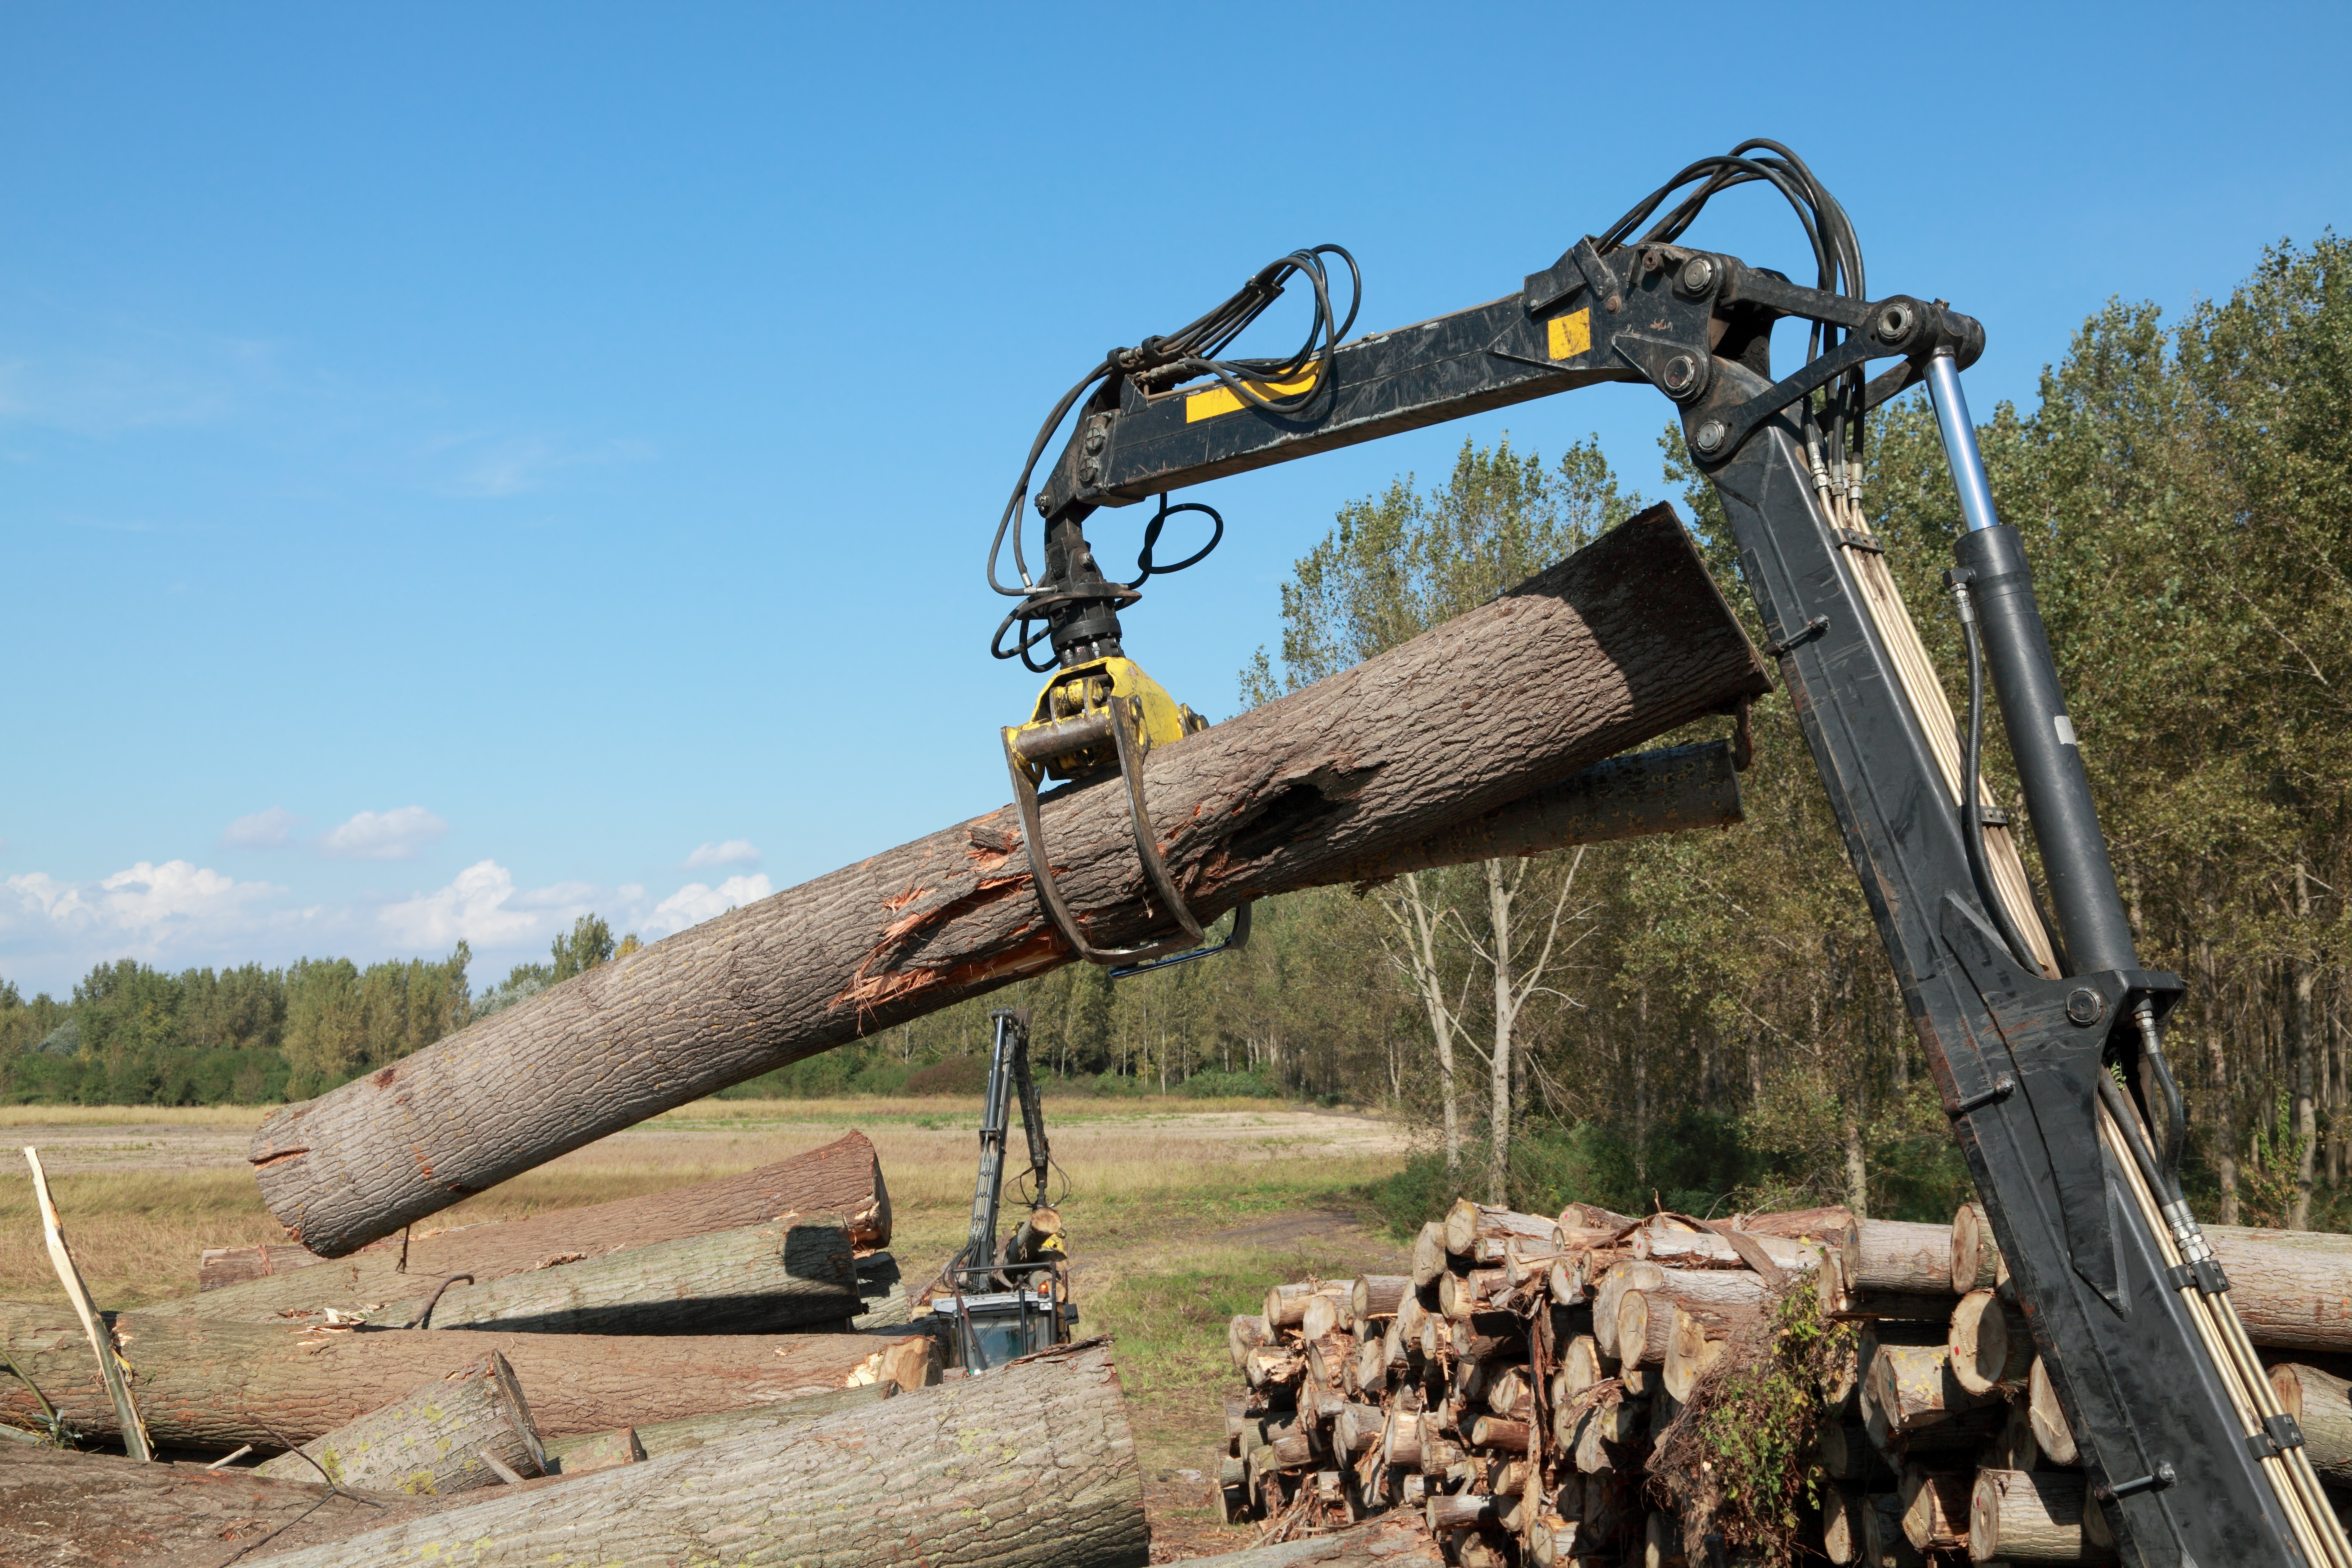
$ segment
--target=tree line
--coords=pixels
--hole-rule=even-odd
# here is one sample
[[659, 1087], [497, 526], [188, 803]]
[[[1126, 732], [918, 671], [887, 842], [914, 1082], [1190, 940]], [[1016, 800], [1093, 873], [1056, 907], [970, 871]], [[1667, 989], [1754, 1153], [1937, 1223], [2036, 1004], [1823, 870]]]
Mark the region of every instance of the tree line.
[[[1308, 892], [1261, 905], [1245, 950], [1119, 982], [1076, 964], [754, 1080], [736, 1094], [896, 1092], [924, 1067], [984, 1048], [991, 1005], [1029, 1006], [1036, 1060], [1071, 1087], [1270, 1092], [1391, 1107], [1423, 1131], [1424, 1150], [1386, 1197], [1412, 1208], [1465, 1191], [1538, 1206], [1568, 1195], [1693, 1211], [1834, 1199], [1874, 1214], [1948, 1218], [1966, 1178], [1789, 702], [1779, 694], [1756, 705], [1741, 826]], [[2237, 289], [2168, 322], [2153, 305], [2115, 302], [2086, 321], [2028, 409], [2001, 405], [1979, 433], [2000, 513], [2022, 533], [2145, 964], [2182, 971], [2192, 987], [2171, 1039], [2191, 1102], [2193, 1191], [2222, 1222], [2335, 1223], [2352, 1176], [2347, 890], [2352, 882], [2352, 313], [2344, 241], [2273, 248]], [[1547, 565], [1643, 505], [1590, 443], [1550, 461], [1505, 442], [1463, 448], [1450, 473], [1425, 487], [1412, 475], [1348, 505], [1282, 588], [1282, 642], [1241, 671], [1241, 699], [1252, 705], [1388, 648]], [[365, 1069], [618, 950], [610, 931], [472, 997], [464, 962], [156, 975], [122, 963], [97, 971], [67, 1005], [0, 994], [0, 1059], [15, 1096], [29, 1054], [86, 1064], [135, 1059], [131, 1037], [195, 1053], [277, 1050], [288, 1095]], [[1874, 415], [1861, 503], [1958, 710], [1964, 700], [1957, 627], [1940, 582], [1958, 518], [1931, 413], [1915, 395]], [[1662, 438], [1669, 483], [1720, 582], [1738, 579], [1738, 556], [1671, 426]], [[1989, 716], [1988, 781], [2022, 816], [1996, 714]], [[138, 1034], [130, 1016], [169, 1017], [181, 1034]], [[1724, 734], [1718, 720], [1658, 743]]]

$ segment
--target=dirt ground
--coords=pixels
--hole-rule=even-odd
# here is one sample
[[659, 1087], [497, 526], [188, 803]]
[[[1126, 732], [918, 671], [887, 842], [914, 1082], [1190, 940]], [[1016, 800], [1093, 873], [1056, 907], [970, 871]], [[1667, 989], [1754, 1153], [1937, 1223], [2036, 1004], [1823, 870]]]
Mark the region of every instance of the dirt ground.
[[[1405, 1142], [1392, 1124], [1351, 1112], [1227, 1101], [1207, 1110], [1179, 1100], [1049, 1103], [1054, 1155], [1072, 1191], [1062, 1208], [1069, 1226], [1081, 1331], [1116, 1335], [1158, 1562], [1219, 1553], [1249, 1544], [1250, 1532], [1220, 1523], [1212, 1488], [1224, 1443], [1224, 1401], [1242, 1388], [1224, 1351], [1224, 1322], [1277, 1280], [1397, 1271], [1403, 1251], [1370, 1216], [1360, 1190], [1401, 1163]], [[929, 1279], [960, 1243], [969, 1216], [977, 1101], [943, 1099], [860, 1102], [703, 1102], [611, 1137], [450, 1211], [442, 1223], [504, 1217], [658, 1189], [780, 1159], [856, 1128], [875, 1140], [894, 1202], [896, 1252], [911, 1284]], [[116, 1121], [80, 1108], [44, 1121], [33, 1107], [8, 1113], [8, 1141], [40, 1148], [79, 1259], [102, 1305], [123, 1308], [188, 1292], [198, 1246], [278, 1238], [243, 1162], [256, 1112], [195, 1112]], [[0, 1177], [0, 1295], [28, 1298], [54, 1290], [21, 1167]]]

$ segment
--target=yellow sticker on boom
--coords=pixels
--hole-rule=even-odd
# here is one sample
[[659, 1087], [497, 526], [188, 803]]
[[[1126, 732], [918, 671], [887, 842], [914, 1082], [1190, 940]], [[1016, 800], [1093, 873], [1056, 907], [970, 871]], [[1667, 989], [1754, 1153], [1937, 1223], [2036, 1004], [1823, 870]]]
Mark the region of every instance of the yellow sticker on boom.
[[1590, 309], [1586, 308], [1553, 319], [1547, 323], [1549, 357], [1554, 360], [1572, 358], [1589, 352], [1591, 346]]
[[[1212, 389], [1189, 395], [1185, 402], [1186, 420], [1188, 424], [1237, 411], [1244, 406], [1243, 399], [1230, 389], [1221, 385]], [[1300, 378], [1289, 382], [1244, 383], [1261, 396], [1288, 396], [1307, 391], [1315, 385], [1316, 373], [1311, 369]]]

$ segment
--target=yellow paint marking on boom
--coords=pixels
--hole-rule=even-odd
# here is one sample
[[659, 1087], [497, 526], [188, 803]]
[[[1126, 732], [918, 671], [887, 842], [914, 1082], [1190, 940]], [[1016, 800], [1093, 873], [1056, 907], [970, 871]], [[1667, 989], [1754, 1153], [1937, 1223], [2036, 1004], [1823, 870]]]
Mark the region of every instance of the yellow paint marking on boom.
[[[1231, 389], [1220, 386], [1187, 395], [1185, 406], [1188, 424], [1239, 410], [1244, 406], [1243, 399]], [[1316, 373], [1311, 369], [1300, 378], [1289, 382], [1244, 383], [1255, 392], [1266, 396], [1288, 396], [1307, 391], [1315, 385]]]
[[1562, 360], [1583, 354], [1591, 348], [1590, 309], [1586, 308], [1552, 319], [1547, 323], [1549, 357], [1554, 360]]

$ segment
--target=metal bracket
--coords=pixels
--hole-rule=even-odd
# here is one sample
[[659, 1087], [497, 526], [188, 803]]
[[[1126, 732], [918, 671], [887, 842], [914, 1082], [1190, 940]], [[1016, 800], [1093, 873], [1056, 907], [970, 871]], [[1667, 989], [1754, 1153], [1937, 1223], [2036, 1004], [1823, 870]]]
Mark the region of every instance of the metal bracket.
[[2139, 1493], [2167, 1489], [2175, 1484], [2178, 1479], [2174, 1467], [2168, 1461], [2158, 1460], [2149, 1474], [2135, 1479], [2115, 1483], [2105, 1489], [2107, 1495], [2118, 1500]]
[[1840, 547], [1866, 553], [1884, 554], [1884, 546], [1878, 540], [1856, 531], [1841, 528], [1834, 531]]
[[[1158, 847], [1143, 794], [1142, 763], [1149, 752], [1136, 733], [1135, 699], [1112, 697], [1103, 710], [1115, 742], [1137, 849], [1146, 878], [1162, 908], [1175, 920], [1185, 934], [1168, 941], [1120, 949], [1096, 948], [1083, 937], [1055, 878], [1045, 847], [1034, 771], [1014, 745], [1015, 728], [1003, 730], [1006, 756], [1024, 835], [1024, 847], [1040, 901], [1058, 931], [1082, 958], [1097, 964], [1113, 965], [1159, 958], [1186, 947], [1206, 945], [1205, 929], [1190, 911]], [[1235, 923], [1234, 936], [1214, 952], [1247, 940], [1246, 905]]]
[[1815, 615], [1809, 619], [1804, 626], [1786, 637], [1769, 645], [1765, 651], [1768, 656], [1777, 658], [1786, 655], [1797, 647], [1819, 637], [1827, 630], [1830, 623], [1826, 615]]
[[2007, 1100], [2017, 1089], [2017, 1080], [2013, 1076], [2003, 1073], [1989, 1088], [1965, 1098], [1947, 1108], [1948, 1118], [1956, 1121], [1975, 1111]]

